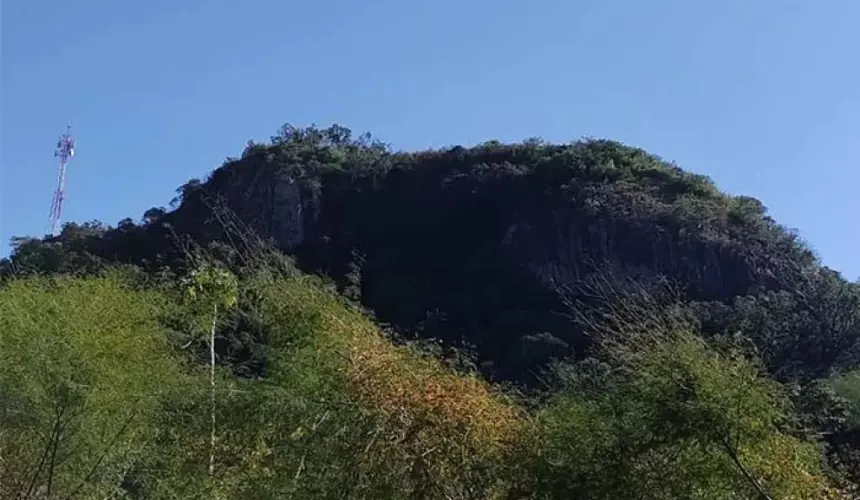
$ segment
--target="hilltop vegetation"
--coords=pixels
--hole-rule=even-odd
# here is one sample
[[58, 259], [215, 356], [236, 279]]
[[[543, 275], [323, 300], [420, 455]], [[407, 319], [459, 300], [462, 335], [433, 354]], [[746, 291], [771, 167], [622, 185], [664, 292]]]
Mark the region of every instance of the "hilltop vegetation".
[[[103, 498], [111, 494], [132, 498], [581, 498], [833, 498], [860, 480], [860, 344], [860, 287], [821, 265], [797, 236], [773, 221], [757, 199], [724, 195], [708, 179], [616, 142], [592, 139], [560, 146], [537, 140], [410, 153], [393, 151], [366, 135], [353, 139], [346, 128], [286, 128], [268, 144], [252, 144], [202, 181], [193, 180], [180, 188], [172, 209], [152, 208], [139, 224], [127, 218], [112, 229], [99, 223], [68, 224], [58, 237], [16, 240], [11, 258], [1, 263], [0, 299], [0, 391], [11, 403], [1, 419], [0, 480], [10, 498]], [[189, 276], [211, 268], [237, 281], [233, 299], [212, 311], [212, 296], [187, 294]], [[210, 347], [215, 351], [217, 377], [209, 380]]]

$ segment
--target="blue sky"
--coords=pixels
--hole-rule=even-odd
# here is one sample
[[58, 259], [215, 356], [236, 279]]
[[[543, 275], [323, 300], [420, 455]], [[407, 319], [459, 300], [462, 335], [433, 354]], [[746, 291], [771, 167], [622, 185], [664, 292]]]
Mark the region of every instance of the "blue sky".
[[125, 217], [139, 218], [149, 206], [167, 206], [177, 187], [192, 177], [203, 177], [226, 157], [239, 154], [249, 139], [266, 140], [282, 123], [327, 125], [337, 122], [359, 132], [367, 130], [400, 150], [479, 142], [490, 139], [517, 141], [534, 135], [560, 142], [587, 136], [611, 138], [644, 148], [691, 170], [709, 175], [727, 192], [759, 197], [778, 221], [799, 231], [826, 263], [853, 279], [860, 276], [860, 120], [860, 67], [858, 63], [860, 3], [855, 0], [589, 0], [433, 0], [383, 0], [307, 2], [280, 0], [149, 0], [145, 2], [24, 0], [3, 2], [0, 173], [0, 240], [44, 233], [55, 177], [53, 146], [68, 121], [73, 121], [79, 152], [69, 167], [65, 218], [79, 221], [97, 219], [112, 224]]

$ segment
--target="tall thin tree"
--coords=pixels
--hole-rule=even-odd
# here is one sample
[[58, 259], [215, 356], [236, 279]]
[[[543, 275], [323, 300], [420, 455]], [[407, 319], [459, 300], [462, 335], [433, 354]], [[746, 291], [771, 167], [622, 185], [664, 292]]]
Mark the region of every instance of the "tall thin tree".
[[210, 476], [214, 475], [216, 431], [216, 410], [217, 406], [216, 395], [216, 351], [215, 346], [217, 325], [220, 313], [234, 305], [238, 298], [238, 284], [234, 275], [226, 269], [210, 264], [204, 264], [193, 270], [185, 283], [186, 289], [193, 299], [200, 300], [204, 307], [212, 311], [208, 340], [209, 347], [210, 403], [210, 451], [208, 471]]

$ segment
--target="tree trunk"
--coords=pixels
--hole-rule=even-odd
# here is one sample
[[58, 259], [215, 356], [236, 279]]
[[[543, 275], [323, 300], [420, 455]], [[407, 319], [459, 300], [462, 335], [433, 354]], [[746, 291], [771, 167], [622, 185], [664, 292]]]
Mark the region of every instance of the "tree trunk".
[[755, 489], [762, 500], [773, 500], [773, 499], [760, 483], [746, 467], [742, 463], [739, 456], [729, 439], [725, 439], [723, 442], [723, 446], [725, 450], [745, 478]]
[[210, 476], [214, 475], [215, 448], [216, 432], [216, 392], [215, 369], [215, 340], [218, 309], [217, 303], [214, 307], [209, 340], [210, 346], [210, 451], [208, 472]]

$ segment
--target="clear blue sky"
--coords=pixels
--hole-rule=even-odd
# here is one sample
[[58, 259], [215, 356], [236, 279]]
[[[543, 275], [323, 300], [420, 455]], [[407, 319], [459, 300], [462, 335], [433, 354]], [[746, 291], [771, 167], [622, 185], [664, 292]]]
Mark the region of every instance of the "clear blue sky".
[[852, 279], [860, 276], [860, 102], [860, 3], [856, 0], [536, 0], [396, 0], [331, 1], [243, 0], [150, 0], [143, 2], [106, 0], [15, 0], [2, 2], [2, 144], [0, 170], [0, 239], [43, 233], [55, 180], [53, 145], [69, 119], [74, 123], [79, 151], [69, 168], [66, 217], [78, 221], [97, 219], [112, 224], [127, 216], [139, 218], [148, 207], [167, 205], [180, 183], [206, 175], [226, 157], [239, 154], [248, 139], [266, 140], [283, 123], [328, 125], [335, 121], [406, 149], [474, 143], [493, 138], [513, 142], [533, 135], [560, 142], [587, 136], [607, 137], [645, 148], [688, 169], [709, 175], [726, 191], [759, 197], [778, 221], [799, 231], [826, 263]]

